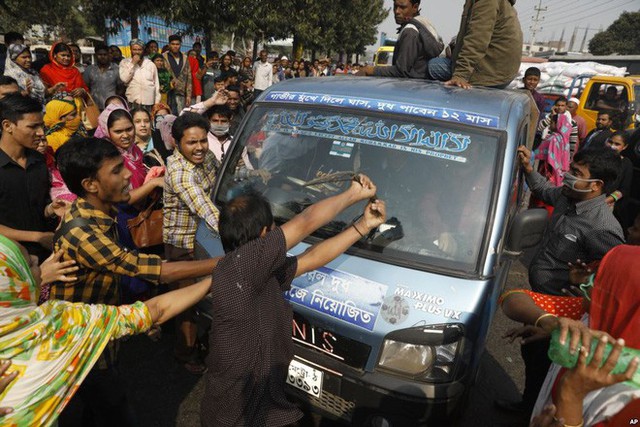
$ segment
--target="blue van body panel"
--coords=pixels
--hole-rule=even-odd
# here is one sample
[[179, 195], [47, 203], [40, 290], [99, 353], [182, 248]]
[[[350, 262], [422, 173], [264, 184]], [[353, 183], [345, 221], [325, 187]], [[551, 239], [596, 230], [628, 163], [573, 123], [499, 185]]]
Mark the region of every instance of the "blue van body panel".
[[[255, 105], [311, 104], [338, 109], [363, 109], [397, 115], [411, 115], [458, 123], [500, 133], [502, 149], [494, 183], [494, 201], [488, 225], [487, 249], [475, 274], [445, 274], [435, 270], [425, 271], [424, 266], [396, 265], [368, 257], [357, 256], [357, 251], [349, 251], [320, 269], [296, 278], [290, 291], [284, 294], [297, 314], [314, 327], [334, 332], [342, 337], [368, 346], [370, 350], [363, 364], [357, 367], [346, 365], [332, 353], [296, 340], [296, 354], [317, 367], [327, 368], [326, 376], [338, 378], [338, 386], [330, 392], [340, 396], [339, 390], [352, 390], [351, 397], [360, 395], [398, 393], [417, 402], [432, 399], [444, 399], [447, 414], [454, 405], [448, 400], [460, 397], [475, 375], [485, 344], [489, 328], [497, 307], [497, 300], [505, 284], [511, 261], [502, 255], [510, 222], [518, 207], [519, 182], [516, 152], [518, 145], [529, 143], [526, 126], [532, 122], [533, 101], [528, 92], [477, 88], [469, 90], [447, 87], [441, 83], [417, 80], [341, 77], [287, 80], [269, 88], [256, 100]], [[463, 360], [466, 371], [448, 383], [437, 384], [408, 379], [381, 371], [377, 367], [385, 337], [397, 330], [444, 324], [459, 324], [464, 328]], [[218, 256], [224, 254], [218, 238], [201, 221], [196, 234], [196, 252], [200, 256]], [[299, 255], [310, 247], [313, 239], [291, 248], [290, 255]], [[252, 114], [250, 110], [240, 127], [232, 149], [243, 140], [243, 129]]]

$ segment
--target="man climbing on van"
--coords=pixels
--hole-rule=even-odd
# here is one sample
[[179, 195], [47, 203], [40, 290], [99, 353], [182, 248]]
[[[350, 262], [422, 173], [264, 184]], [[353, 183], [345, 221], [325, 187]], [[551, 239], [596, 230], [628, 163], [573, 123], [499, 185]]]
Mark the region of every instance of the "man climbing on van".
[[395, 46], [392, 66], [367, 66], [360, 70], [357, 75], [388, 77], [398, 77], [424, 79], [429, 79], [428, 64], [430, 60], [439, 56], [444, 51], [444, 44], [431, 23], [424, 17], [419, 15], [420, 11], [420, 0], [394, 0], [394, 7], [395, 22], [400, 25], [398, 41]]

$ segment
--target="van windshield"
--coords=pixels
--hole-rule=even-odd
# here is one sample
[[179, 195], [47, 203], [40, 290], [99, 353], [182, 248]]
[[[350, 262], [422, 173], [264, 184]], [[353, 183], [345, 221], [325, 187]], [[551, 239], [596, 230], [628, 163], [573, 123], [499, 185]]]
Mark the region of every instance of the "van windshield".
[[[483, 249], [501, 144], [499, 132], [424, 118], [312, 106], [269, 106], [259, 105], [252, 110], [219, 184], [217, 203], [222, 204], [231, 198], [248, 190], [264, 194], [270, 202], [277, 223], [285, 222], [312, 204], [342, 191], [349, 186], [352, 174], [359, 172], [368, 175], [377, 186], [377, 196], [387, 203], [387, 222], [376, 232], [354, 245], [371, 256], [386, 260], [469, 273], [477, 272]], [[362, 213], [365, 201], [350, 208], [313, 236], [327, 239], [348, 227]]]

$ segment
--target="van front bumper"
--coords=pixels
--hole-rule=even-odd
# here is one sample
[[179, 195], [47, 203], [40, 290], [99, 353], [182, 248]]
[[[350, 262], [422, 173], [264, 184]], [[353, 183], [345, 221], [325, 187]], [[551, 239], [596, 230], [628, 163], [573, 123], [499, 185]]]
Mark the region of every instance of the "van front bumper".
[[436, 425], [445, 425], [453, 419], [457, 409], [464, 399], [468, 386], [462, 381], [437, 384], [428, 384], [398, 377], [379, 372], [366, 372], [340, 368], [333, 360], [320, 360], [305, 349], [297, 346], [295, 350], [298, 359], [304, 363], [310, 362], [324, 372], [323, 388], [320, 397], [315, 397], [291, 386], [287, 386], [287, 393], [310, 410], [333, 419], [338, 419], [353, 425], [360, 425], [377, 420], [371, 424], [386, 425], [379, 423], [381, 419], [385, 419], [389, 427], [419, 426], [436, 422]]

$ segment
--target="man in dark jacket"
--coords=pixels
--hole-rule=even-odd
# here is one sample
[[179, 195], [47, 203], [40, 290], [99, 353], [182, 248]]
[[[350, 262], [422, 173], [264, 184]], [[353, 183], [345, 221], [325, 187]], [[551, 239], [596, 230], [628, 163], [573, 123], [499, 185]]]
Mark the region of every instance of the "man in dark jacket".
[[579, 146], [579, 151], [588, 148], [601, 148], [605, 147], [606, 142], [613, 133], [611, 127], [613, 123], [610, 111], [599, 111], [596, 122], [596, 128], [589, 132]]
[[461, 24], [452, 56], [452, 77], [445, 84], [469, 89], [472, 85], [501, 88], [506, 87], [515, 77], [518, 73], [521, 59], [523, 37], [517, 13], [514, 7], [515, 0], [466, 0], [463, 11]]
[[420, 0], [394, 0], [394, 11], [396, 23], [400, 25], [399, 37], [394, 49], [393, 64], [389, 66], [364, 67], [357, 75], [369, 75], [384, 77], [397, 77], [425, 79], [429, 78], [428, 67], [428, 62], [442, 53], [444, 49], [444, 44], [434, 28], [427, 19], [419, 15]]

